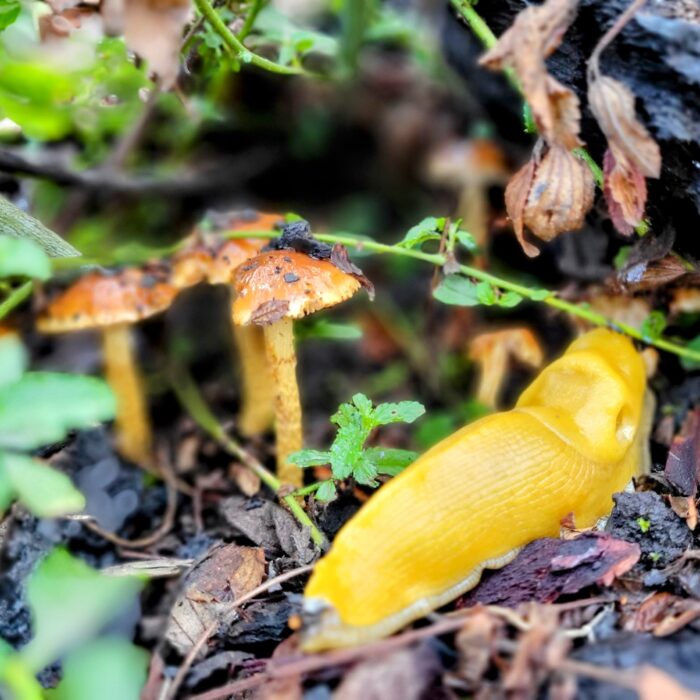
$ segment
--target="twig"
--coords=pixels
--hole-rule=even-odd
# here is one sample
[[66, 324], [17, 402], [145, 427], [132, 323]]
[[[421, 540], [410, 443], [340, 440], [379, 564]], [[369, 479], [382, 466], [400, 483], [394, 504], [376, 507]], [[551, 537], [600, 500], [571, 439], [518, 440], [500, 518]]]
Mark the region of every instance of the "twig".
[[[274, 586], [309, 572], [313, 569], [315, 565], [311, 564], [291, 570], [266, 581], [231, 603], [221, 612], [222, 616], [229, 613]], [[164, 700], [174, 700], [175, 696], [200, 650], [217, 629], [219, 622], [215, 621], [209, 626], [195, 642], [193, 646], [184, 659]]]
[[[676, 343], [663, 337], [653, 338], [644, 335], [640, 330], [625, 323], [615, 321], [582, 305], [566, 301], [558, 297], [556, 292], [544, 289], [533, 289], [497, 276], [475, 267], [459, 264], [459, 272], [467, 277], [486, 282], [499, 289], [514, 292], [526, 299], [543, 304], [584, 320], [596, 326], [605, 327], [623, 333], [636, 340], [687, 359], [700, 363], [700, 351]], [[323, 242], [334, 243], [382, 254], [390, 254], [413, 258], [442, 267], [447, 261], [446, 256], [357, 238], [347, 234], [315, 234], [315, 238]], [[275, 238], [279, 236], [279, 231], [234, 232], [224, 234], [230, 238]]]
[[[455, 632], [463, 627], [467, 618], [479, 611], [485, 611], [503, 618], [510, 624], [517, 621], [519, 630], [527, 626], [513, 611], [495, 606], [476, 606], [461, 611], [421, 629], [415, 629], [393, 637], [357, 647], [310, 655], [300, 658], [298, 656], [285, 659], [269, 659], [265, 671], [255, 675], [197, 695], [190, 696], [187, 700], [221, 700], [237, 693], [257, 687], [268, 681], [302, 675], [336, 666], [343, 666], [365, 658], [376, 658], [421, 640]], [[600, 670], [608, 681], [606, 670], [576, 661], [567, 666], [568, 659], [556, 665], [556, 670], [584, 675], [592, 675]], [[510, 652], [517, 648], [517, 643], [510, 640], [504, 640], [507, 644], [506, 650]], [[556, 604], [550, 607], [559, 608]], [[505, 609], [509, 615], [503, 614]]]
[[208, 0], [194, 0], [199, 11], [219, 35], [227, 48], [241, 63], [254, 65], [271, 72], [287, 75], [312, 75], [301, 67], [286, 66], [273, 62], [250, 51], [231, 31], [215, 10]]
[[[465, 21], [475, 35], [486, 49], [491, 49], [499, 40], [473, 6], [473, 0], [450, 0], [451, 4]], [[590, 154], [585, 148], [578, 148], [574, 151], [590, 168], [597, 186], [602, 190], [603, 184], [603, 171]], [[513, 71], [509, 69], [505, 71], [511, 85], [523, 96], [521, 87]], [[634, 228], [638, 235], [643, 236], [649, 231], [649, 223], [643, 221]], [[643, 3], [647, 0], [634, 0], [633, 4]], [[623, 15], [629, 13], [629, 8]], [[610, 38], [614, 38], [616, 31]], [[617, 23], [608, 32], [612, 31]], [[526, 122], [526, 127], [530, 126]]]
[[[227, 434], [205, 402], [189, 374], [182, 367], [172, 367], [170, 373], [171, 385], [178, 399], [198, 425], [204, 430], [230, 454], [238, 459], [261, 479], [278, 497], [283, 484], [255, 458]], [[324, 549], [327, 545], [326, 539], [294, 497], [287, 495], [282, 499], [302, 526], [309, 528], [312, 540], [318, 547]]]

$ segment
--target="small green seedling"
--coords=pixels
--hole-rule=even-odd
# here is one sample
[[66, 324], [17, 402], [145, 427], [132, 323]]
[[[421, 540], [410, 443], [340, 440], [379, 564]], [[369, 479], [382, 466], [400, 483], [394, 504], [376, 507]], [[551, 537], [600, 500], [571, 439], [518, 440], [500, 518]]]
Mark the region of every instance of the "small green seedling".
[[646, 519], [642, 517], [638, 517], [636, 521], [642, 533], [646, 534], [650, 530], [651, 524], [650, 520]]
[[412, 423], [426, 412], [424, 406], [418, 402], [406, 401], [395, 403], [383, 403], [376, 406], [363, 393], [353, 395], [351, 402], [342, 404], [330, 420], [339, 427], [336, 436], [329, 450], [325, 451], [304, 449], [289, 455], [289, 461], [303, 468], [330, 464], [333, 477], [314, 485], [318, 501], [332, 501], [337, 495], [336, 482], [352, 477], [360, 484], [374, 487], [378, 486], [377, 475], [395, 476], [417, 458], [416, 452], [396, 448], [376, 447], [365, 447], [365, 443], [375, 428], [397, 422]]
[[40, 517], [54, 517], [82, 510], [85, 504], [83, 495], [74, 486], [69, 477], [49, 467], [43, 462], [28, 453], [42, 446], [64, 439], [69, 430], [86, 427], [114, 417], [115, 403], [112, 393], [103, 381], [93, 378], [46, 372], [25, 372], [27, 361], [25, 351], [17, 336], [10, 334], [0, 337], [0, 516], [7, 509], [12, 501], [19, 500], [34, 514]]
[[[0, 639], [0, 697], [15, 700], [93, 700], [98, 697], [102, 700], [137, 700], [146, 680], [148, 654], [122, 637], [96, 637], [102, 628], [132, 601], [142, 587], [142, 581], [134, 576], [114, 577], [104, 576], [62, 549], [56, 549], [43, 560], [29, 579], [26, 596], [32, 619], [33, 639], [17, 652]], [[44, 690], [35, 678], [37, 673], [60, 658], [63, 663], [63, 678], [56, 689]]]

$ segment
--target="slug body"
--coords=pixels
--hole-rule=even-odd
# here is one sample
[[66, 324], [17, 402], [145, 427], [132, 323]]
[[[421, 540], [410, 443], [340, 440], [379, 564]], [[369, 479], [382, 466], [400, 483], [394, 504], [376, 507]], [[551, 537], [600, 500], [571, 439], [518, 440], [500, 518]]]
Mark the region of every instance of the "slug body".
[[339, 532], [328, 555], [318, 563], [305, 591], [303, 647], [308, 651], [350, 646], [383, 637], [450, 601], [477, 584], [484, 568], [499, 568], [513, 559], [525, 544], [542, 537], [559, 535], [562, 520], [572, 514], [577, 528], [589, 527], [612, 510], [612, 494], [624, 488], [633, 475], [645, 471], [648, 429], [645, 406], [645, 373], [642, 361], [629, 340], [608, 330], [595, 330], [576, 340], [561, 358], [546, 367], [521, 396], [514, 410], [487, 416], [443, 440], [379, 490]]

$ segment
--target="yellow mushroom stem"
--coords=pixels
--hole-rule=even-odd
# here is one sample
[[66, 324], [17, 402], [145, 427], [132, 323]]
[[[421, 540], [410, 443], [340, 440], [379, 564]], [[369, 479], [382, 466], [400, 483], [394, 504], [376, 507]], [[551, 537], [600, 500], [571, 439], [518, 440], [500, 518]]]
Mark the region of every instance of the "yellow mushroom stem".
[[272, 425], [275, 409], [274, 387], [265, 353], [263, 330], [256, 326], [241, 326], [233, 325], [234, 340], [238, 353], [239, 369], [242, 386], [242, 400], [239, 421], [239, 432], [245, 436], [257, 435], [264, 432]]
[[278, 478], [284, 483], [298, 487], [302, 485], [302, 470], [287, 461], [288, 455], [302, 448], [302, 414], [296, 372], [296, 356], [293, 332], [293, 319], [284, 318], [264, 327], [265, 347], [275, 390], [275, 423]]
[[150, 467], [152, 463], [152, 435], [143, 386], [143, 380], [136, 361], [131, 333], [129, 324], [116, 324], [104, 328], [102, 332], [103, 352], [106, 378], [115, 395], [117, 402], [116, 430], [118, 451], [127, 459], [144, 467]]

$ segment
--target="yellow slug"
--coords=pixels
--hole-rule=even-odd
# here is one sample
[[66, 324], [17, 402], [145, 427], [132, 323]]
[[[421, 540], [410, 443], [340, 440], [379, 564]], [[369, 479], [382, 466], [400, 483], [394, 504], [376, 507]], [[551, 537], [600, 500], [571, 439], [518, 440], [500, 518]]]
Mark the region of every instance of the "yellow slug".
[[612, 494], [624, 488], [633, 475], [646, 471], [651, 400], [645, 401], [646, 378], [642, 361], [629, 339], [601, 328], [574, 340], [563, 356], [545, 368], [520, 397], [514, 409], [488, 416], [467, 426], [440, 442], [379, 490], [339, 532], [329, 553], [318, 563], [305, 590], [303, 648], [308, 651], [350, 646], [383, 637], [450, 601], [477, 584], [484, 568], [499, 568], [512, 560], [524, 545], [538, 538], [559, 535], [561, 521], [572, 514], [577, 528], [592, 526], [612, 509]]

